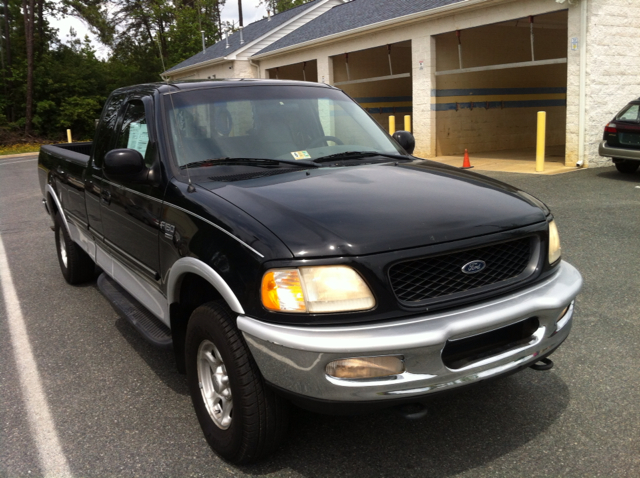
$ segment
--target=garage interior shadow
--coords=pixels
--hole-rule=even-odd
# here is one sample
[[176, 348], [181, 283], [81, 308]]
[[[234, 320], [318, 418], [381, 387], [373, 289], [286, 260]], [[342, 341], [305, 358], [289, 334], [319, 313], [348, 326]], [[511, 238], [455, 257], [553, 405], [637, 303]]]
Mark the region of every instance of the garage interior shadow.
[[[520, 373], [463, 390], [432, 397], [427, 403], [428, 415], [421, 420], [407, 420], [393, 408], [356, 416], [335, 416], [315, 414], [293, 406], [289, 431], [284, 443], [274, 456], [256, 465], [237, 467], [238, 471], [257, 476], [292, 470], [310, 478], [333, 476], [359, 477], [370, 476], [450, 476], [488, 463], [520, 447], [546, 431], [562, 414], [571, 399], [568, 388], [554, 371], [540, 372], [526, 369]], [[113, 325], [163, 383], [177, 394], [188, 396], [186, 377], [177, 372], [172, 350], [160, 350], [145, 341], [124, 318], [118, 318]]]

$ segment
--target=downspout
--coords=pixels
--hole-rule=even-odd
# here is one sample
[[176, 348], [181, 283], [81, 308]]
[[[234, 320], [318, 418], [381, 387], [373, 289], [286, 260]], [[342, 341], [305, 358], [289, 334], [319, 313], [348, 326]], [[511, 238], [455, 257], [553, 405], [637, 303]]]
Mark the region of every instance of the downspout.
[[255, 64], [250, 58], [249, 60], [249, 64], [257, 69], [257, 78], [260, 79], [261, 79], [261, 73], [259, 64]]
[[587, 55], [586, 56], [587, 41], [588, 0], [581, 0], [580, 31], [580, 41], [582, 44], [580, 50], [579, 90], [579, 128], [578, 163], [581, 167], [585, 165], [585, 138], [586, 116], [586, 67]]

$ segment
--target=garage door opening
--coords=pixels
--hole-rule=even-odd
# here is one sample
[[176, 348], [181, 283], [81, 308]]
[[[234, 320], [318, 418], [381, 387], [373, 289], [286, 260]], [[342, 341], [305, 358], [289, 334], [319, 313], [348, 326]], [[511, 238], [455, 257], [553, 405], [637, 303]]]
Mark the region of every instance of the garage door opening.
[[311, 60], [309, 61], [268, 69], [267, 71], [269, 79], [281, 79], [317, 82], [318, 80], [317, 67], [317, 60]]
[[404, 115], [412, 115], [411, 44], [410, 40], [348, 53], [331, 57], [333, 65], [334, 85], [342, 89], [364, 107], [380, 125], [387, 129], [390, 116], [394, 116], [399, 129], [403, 129]]
[[547, 111], [547, 161], [565, 162], [566, 119], [568, 12], [564, 10], [556, 12], [458, 31], [436, 36], [436, 88], [432, 95], [432, 103], [436, 111], [436, 156], [443, 158], [462, 155], [467, 148], [470, 154], [482, 153], [482, 157], [491, 158], [493, 151], [495, 159], [508, 158], [535, 161], [537, 111]]

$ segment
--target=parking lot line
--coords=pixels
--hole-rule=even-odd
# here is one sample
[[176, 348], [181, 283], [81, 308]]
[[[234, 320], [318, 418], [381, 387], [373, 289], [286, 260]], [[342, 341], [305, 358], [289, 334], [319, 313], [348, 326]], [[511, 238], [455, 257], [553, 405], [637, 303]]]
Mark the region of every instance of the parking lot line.
[[0, 280], [9, 327], [12, 346], [19, 377], [23, 399], [26, 408], [32, 436], [36, 444], [43, 475], [47, 477], [64, 478], [72, 476], [65, 456], [60, 445], [54, 422], [53, 422], [29, 339], [22, 312], [6, 256], [3, 241], [0, 235]]

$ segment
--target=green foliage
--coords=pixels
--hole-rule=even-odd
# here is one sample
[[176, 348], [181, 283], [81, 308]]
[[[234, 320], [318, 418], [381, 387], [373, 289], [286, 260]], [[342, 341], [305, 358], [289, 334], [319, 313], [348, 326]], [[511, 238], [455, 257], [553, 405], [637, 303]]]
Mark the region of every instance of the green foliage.
[[75, 96], [64, 99], [61, 104], [57, 123], [63, 130], [71, 129], [75, 138], [87, 138], [92, 137], [92, 133], [95, 128], [95, 120], [99, 117], [101, 108], [105, 98], [97, 97], [77, 97]]
[[[36, 16], [34, 24], [34, 53], [33, 119], [34, 135], [57, 140], [64, 139], [66, 128], [71, 128], [74, 138], [90, 138], [94, 129], [94, 119], [98, 118], [104, 102], [112, 90], [126, 85], [161, 81], [160, 74], [166, 69], [202, 51], [201, 30], [205, 31], [206, 44], [210, 45], [220, 39], [220, 11], [226, 0], [62, 0], [56, 3], [45, 0], [34, 0]], [[5, 142], [9, 133], [14, 136], [25, 125], [27, 69], [25, 28], [21, 0], [7, 0], [9, 9], [9, 30], [5, 28], [4, 8], [0, 4], [0, 50], [2, 54], [0, 68], [0, 143]], [[71, 15], [82, 19], [110, 51], [108, 58], [99, 58], [88, 38], [80, 39], [73, 31], [63, 38], [58, 31], [49, 25], [48, 18], [62, 15]]]
[[264, 4], [274, 14], [278, 14], [290, 9], [308, 2], [309, 0], [262, 0], [260, 3]]

